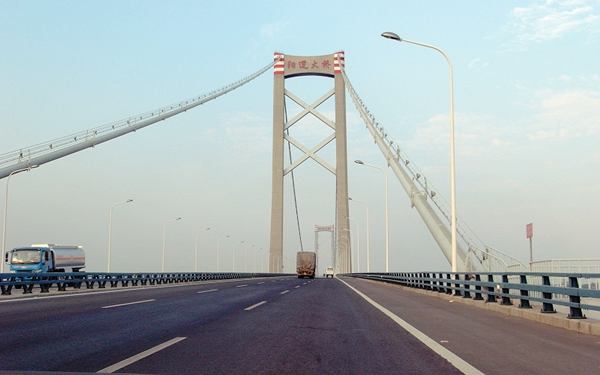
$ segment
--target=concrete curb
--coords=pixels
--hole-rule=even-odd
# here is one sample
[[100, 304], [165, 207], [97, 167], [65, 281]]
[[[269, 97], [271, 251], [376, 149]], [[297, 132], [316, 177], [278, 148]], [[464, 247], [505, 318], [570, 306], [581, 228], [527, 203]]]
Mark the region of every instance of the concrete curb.
[[548, 325], [588, 335], [600, 336], [600, 321], [595, 319], [568, 319], [567, 314], [559, 312], [549, 314], [540, 312], [540, 305], [532, 304], [532, 309], [524, 309], [514, 305], [508, 306], [497, 303], [490, 303], [483, 301], [479, 301], [469, 298], [465, 298], [427, 290], [408, 287], [393, 283], [367, 279], [360, 279], [365, 281], [379, 284], [383, 284], [391, 287], [398, 288], [415, 293], [454, 302], [468, 305], [500, 313], [505, 315], [529, 320]]

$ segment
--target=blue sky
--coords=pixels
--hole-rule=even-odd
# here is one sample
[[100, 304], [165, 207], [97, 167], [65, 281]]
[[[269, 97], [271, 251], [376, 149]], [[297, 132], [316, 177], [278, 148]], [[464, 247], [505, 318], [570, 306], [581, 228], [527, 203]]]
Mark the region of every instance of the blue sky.
[[[0, 61], [0, 152], [7, 152], [139, 113], [217, 88], [259, 69], [271, 61], [274, 50], [296, 55], [316, 55], [345, 50], [347, 75], [370, 110], [442, 195], [448, 197], [448, 98], [446, 65], [441, 56], [430, 50], [385, 40], [378, 34], [391, 30], [406, 38], [436, 45], [448, 53], [455, 68], [457, 123], [458, 214], [484, 243], [526, 261], [529, 256], [524, 224], [535, 222], [534, 250], [536, 259], [599, 257], [595, 229], [600, 220], [600, 69], [600, 2], [578, 0], [568, 1], [352, 2], [198, 1], [89, 1], [21, 2], [0, 1], [0, 41], [4, 49]], [[243, 88], [168, 121], [85, 152], [49, 164], [11, 179], [7, 244], [11, 247], [36, 242], [82, 243], [87, 248], [90, 269], [104, 269], [109, 206], [131, 197], [136, 202], [114, 209], [113, 243], [115, 271], [158, 269], [164, 222], [181, 215], [184, 219], [168, 226], [169, 269], [190, 269], [197, 237], [201, 255], [200, 269], [214, 269], [217, 238], [221, 238], [221, 263], [233, 264], [232, 250], [249, 265], [266, 258], [270, 204], [272, 80], [270, 71]], [[402, 191], [391, 176], [392, 269], [405, 270], [447, 268], [447, 264]], [[313, 225], [333, 222], [333, 178], [312, 163], [297, 170], [301, 223], [305, 248], [313, 247]], [[356, 199], [370, 202], [373, 268], [382, 267], [383, 219], [382, 183], [372, 171], [350, 165], [350, 194]], [[348, 100], [349, 156], [383, 166], [383, 160]], [[298, 244], [290, 195], [286, 193], [286, 267], [290, 270]], [[289, 88], [309, 99], [319, 97], [332, 82], [312, 78], [291, 82]], [[306, 120], [297, 136], [308, 144], [317, 143], [327, 132], [316, 121]], [[352, 214], [364, 240], [365, 219], [360, 208], [351, 206]]]

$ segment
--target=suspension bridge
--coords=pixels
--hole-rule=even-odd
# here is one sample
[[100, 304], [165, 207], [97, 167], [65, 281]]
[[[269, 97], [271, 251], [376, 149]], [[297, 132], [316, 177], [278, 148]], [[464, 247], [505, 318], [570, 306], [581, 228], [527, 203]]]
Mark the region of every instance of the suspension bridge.
[[[366, 105], [346, 73], [344, 52], [319, 56], [297, 56], [275, 53], [273, 61], [247, 76], [218, 89], [137, 115], [0, 155], [0, 178], [54, 161], [134, 132], [215, 100], [273, 71], [273, 154], [269, 273], [176, 272], [146, 273], [33, 273], [25, 276], [8, 273], [0, 274], [2, 320], [0, 324], [0, 369], [12, 373], [44, 371], [155, 373], [500, 373], [595, 373], [600, 367], [596, 351], [600, 327], [584, 314], [599, 311], [598, 273], [531, 271], [530, 266], [481, 242], [462, 220], [457, 220], [457, 272], [431, 270], [422, 272], [353, 273], [349, 233], [346, 125], [346, 97], [347, 93], [379, 150], [449, 264], [452, 258], [451, 214], [444, 199]], [[315, 225], [315, 250], [318, 246], [318, 232], [331, 232], [331, 249], [338, 278], [305, 281], [283, 273], [283, 179], [291, 175], [300, 246], [303, 250], [293, 172], [309, 158], [336, 177], [335, 225]], [[285, 79], [317, 76], [333, 80], [335, 86], [310, 104], [285, 87]], [[293, 137], [289, 129], [309, 114], [318, 119], [333, 132], [311, 149]], [[317, 107], [335, 96], [335, 119], [326, 118]], [[336, 150], [335, 165], [318, 155], [319, 151], [335, 140]], [[287, 100], [299, 105], [302, 111], [288, 118]], [[298, 160], [292, 160], [292, 146], [303, 154]]]

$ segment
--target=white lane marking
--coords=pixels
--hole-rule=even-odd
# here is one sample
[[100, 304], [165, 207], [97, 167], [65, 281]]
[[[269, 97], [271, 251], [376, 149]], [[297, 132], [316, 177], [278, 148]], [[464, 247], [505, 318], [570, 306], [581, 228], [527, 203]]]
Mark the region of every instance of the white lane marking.
[[260, 302], [255, 304], [244, 309], [245, 311], [249, 311], [254, 309], [255, 308], [267, 303], [267, 301], [262, 301]]
[[186, 284], [164, 285], [158, 285], [142, 287], [143, 286], [136, 286], [120, 289], [100, 291], [99, 290], [90, 292], [78, 292], [60, 295], [36, 296], [21, 298], [17, 298], [4, 300], [0, 300], [0, 303], [6, 303], [36, 301], [48, 299], [63, 298], [97, 295], [115, 293], [119, 293], [144, 290], [169, 288], [190, 287], [201, 285], [214, 284], [226, 283], [239, 282], [239, 279], [223, 279], [221, 280], [199, 281]]
[[355, 292], [373, 306], [379, 310], [412, 335], [436, 353], [451, 363], [456, 368], [463, 373], [468, 375], [483, 374], [482, 372], [464, 360], [438, 343], [410, 324], [399, 317], [383, 306], [379, 304], [361, 292], [344, 281], [338, 278], [338, 280]]
[[100, 307], [103, 309], [105, 309], [119, 307], [131, 305], [144, 303], [151, 302], [155, 301], [155, 299], [147, 299], [149, 300], [144, 300], [126, 303], [112, 305]]
[[241, 285], [235, 286], [238, 288], [249, 286], [247, 284], [243, 284]]
[[113, 373], [140, 360], [149, 356], [155, 353], [179, 342], [187, 338], [185, 337], [177, 337], [156, 346], [133, 356], [126, 359], [103, 369], [98, 371], [97, 373]]
[[259, 282], [258, 285], [264, 284], [266, 282], [262, 281], [264, 282]]
[[304, 283], [303, 284], [303, 285], [307, 285], [307, 282], [306, 282]]
[[282, 295], [285, 294], [289, 292], [289, 290], [284, 290], [286, 291], [282, 291], [280, 294]]
[[295, 286], [295, 288], [300, 288], [300, 285], [296, 285], [298, 286]]
[[206, 290], [198, 291], [197, 294], [199, 294], [213, 292], [220, 290], [218, 289], [208, 289], [210, 290]]

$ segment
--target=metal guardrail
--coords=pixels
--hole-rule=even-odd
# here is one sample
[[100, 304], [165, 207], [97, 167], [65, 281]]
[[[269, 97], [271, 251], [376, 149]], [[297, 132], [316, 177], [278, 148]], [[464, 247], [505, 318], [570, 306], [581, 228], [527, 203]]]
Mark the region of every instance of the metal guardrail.
[[22, 289], [24, 294], [31, 294], [37, 285], [41, 293], [49, 293], [52, 286], [56, 286], [58, 291], [66, 291], [68, 287], [76, 289], [86, 288], [91, 290], [96, 286], [101, 289], [108, 287], [112, 288], [145, 285], [153, 285], [177, 283], [185, 283], [209, 280], [218, 280], [286, 276], [291, 276], [296, 274], [272, 273], [157, 273], [101, 273], [72, 272], [68, 273], [29, 273], [25, 274], [7, 273], [0, 274], [0, 285], [1, 295], [11, 295], [13, 289], [18, 288]]
[[[434, 291], [492, 303], [498, 302], [502, 305], [513, 305], [512, 299], [519, 300], [519, 308], [532, 309], [530, 301], [542, 303], [541, 313], [557, 313], [553, 305], [561, 305], [569, 308], [568, 319], [586, 319], [582, 310], [600, 311], [600, 290], [594, 289], [596, 280], [600, 279], [600, 273], [550, 273], [528, 272], [491, 272], [469, 273], [433, 272], [418, 272], [414, 273], [361, 273], [345, 274], [349, 276], [398, 284], [409, 287]], [[557, 280], [566, 280], [565, 286], [555, 286]]]

